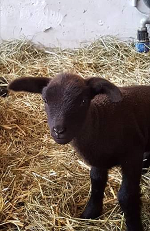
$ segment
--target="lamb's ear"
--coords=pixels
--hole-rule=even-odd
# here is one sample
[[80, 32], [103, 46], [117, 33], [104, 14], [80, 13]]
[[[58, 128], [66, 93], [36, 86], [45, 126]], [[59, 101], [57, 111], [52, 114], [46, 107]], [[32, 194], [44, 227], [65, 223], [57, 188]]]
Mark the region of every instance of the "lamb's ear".
[[50, 78], [42, 77], [23, 77], [21, 78], [15, 79], [15, 80], [11, 82], [8, 86], [8, 90], [19, 91], [24, 91], [34, 93], [42, 93], [43, 88], [49, 83], [51, 79]]
[[108, 95], [108, 96], [112, 102], [118, 102], [122, 99], [122, 95], [121, 92], [118, 87], [113, 84], [107, 80], [97, 77], [93, 77], [91, 78], [87, 78], [86, 81], [88, 86], [89, 86], [91, 90], [92, 97], [93, 99], [95, 95], [100, 94], [104, 94]]

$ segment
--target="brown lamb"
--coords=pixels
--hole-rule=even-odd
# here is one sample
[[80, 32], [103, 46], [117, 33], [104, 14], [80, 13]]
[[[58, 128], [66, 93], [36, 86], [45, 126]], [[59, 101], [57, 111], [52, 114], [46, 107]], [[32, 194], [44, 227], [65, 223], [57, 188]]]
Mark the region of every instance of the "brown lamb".
[[[150, 161], [150, 86], [146, 86], [118, 87], [106, 80], [98, 77], [91, 77], [84, 79], [78, 75], [67, 73], [57, 75], [55, 78], [30, 77], [18, 78], [10, 83], [8, 89], [16, 91], [25, 91], [35, 93], [41, 93], [45, 104], [45, 108], [52, 137], [59, 144], [65, 144], [70, 142], [73, 146], [80, 154], [91, 166], [91, 170], [90, 174], [91, 180], [91, 196], [81, 217], [89, 219], [100, 217], [102, 211], [103, 197], [105, 187], [107, 182], [108, 170], [114, 166], [121, 166], [122, 172], [122, 184], [118, 194], [118, 199], [126, 219], [127, 231], [142, 231], [143, 229], [141, 218], [140, 181], [142, 171], [142, 167], [150, 167]], [[146, 158], [143, 163], [143, 156], [146, 151]]]

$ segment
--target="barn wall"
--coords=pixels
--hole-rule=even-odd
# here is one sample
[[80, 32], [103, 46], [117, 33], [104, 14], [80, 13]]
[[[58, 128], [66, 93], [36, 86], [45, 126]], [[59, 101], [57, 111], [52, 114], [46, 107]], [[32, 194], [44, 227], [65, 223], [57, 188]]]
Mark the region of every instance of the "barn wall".
[[140, 20], [143, 16], [136, 8], [131, 5], [132, 0], [56, 0], [14, 0], [1, 0], [0, 31], [0, 41], [4, 40], [20, 38], [24, 38], [30, 39], [34, 42], [43, 44], [47, 46], [75, 47], [79, 47], [80, 45], [98, 38], [101, 36], [110, 35], [116, 36], [123, 39], [136, 38], [137, 29], [140, 24]]

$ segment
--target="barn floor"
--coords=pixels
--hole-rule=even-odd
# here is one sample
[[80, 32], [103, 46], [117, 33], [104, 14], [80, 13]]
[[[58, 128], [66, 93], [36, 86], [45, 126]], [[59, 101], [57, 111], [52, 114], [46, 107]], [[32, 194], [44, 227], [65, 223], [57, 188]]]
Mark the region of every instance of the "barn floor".
[[[50, 136], [43, 104], [41, 96], [24, 93], [13, 93], [11, 92], [8, 97], [0, 98], [0, 230], [5, 231], [91, 231], [121, 231], [125, 230], [124, 221], [124, 217], [117, 201], [117, 192], [119, 189], [121, 181], [121, 175], [119, 167], [112, 169], [109, 173], [109, 180], [106, 187], [104, 201], [104, 207], [103, 214], [99, 220], [80, 220], [79, 217], [88, 199], [90, 191], [89, 168], [75, 152], [69, 144], [64, 146], [56, 144]], [[150, 53], [144, 54], [136, 53], [133, 46], [117, 40], [113, 38], [105, 38], [95, 42], [88, 47], [73, 50], [49, 49], [44, 48], [40, 49], [25, 41], [15, 41], [5, 42], [0, 45], [1, 54], [0, 61], [0, 76], [5, 78], [9, 82], [13, 79], [22, 76], [53, 76], [57, 73], [64, 71], [72, 71], [84, 76], [100, 76], [108, 79], [119, 86], [137, 84], [150, 84]], [[141, 182], [142, 200], [143, 204], [142, 213], [142, 219], [146, 231], [150, 230], [150, 170], [146, 175], [142, 176]]]

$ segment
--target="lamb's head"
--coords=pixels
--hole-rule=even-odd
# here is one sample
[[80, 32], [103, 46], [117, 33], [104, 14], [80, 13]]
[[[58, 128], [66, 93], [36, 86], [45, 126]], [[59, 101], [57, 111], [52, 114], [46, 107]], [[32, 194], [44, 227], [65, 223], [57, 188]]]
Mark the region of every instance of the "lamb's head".
[[70, 142], [77, 134], [80, 130], [86, 118], [87, 113], [90, 103], [90, 93], [89, 89], [86, 85], [84, 79], [76, 75], [60, 74], [50, 81], [48, 85], [43, 89], [42, 95], [45, 102], [45, 109], [47, 113], [48, 118], [48, 122], [52, 136], [57, 143], [64, 144]]
[[75, 137], [77, 136], [86, 120], [91, 101], [95, 95], [100, 94], [106, 93], [112, 102], [118, 102], [121, 98], [121, 94], [119, 89], [114, 85], [108, 81], [104, 79], [94, 77], [84, 79], [77, 75], [73, 74], [60, 74], [53, 78], [21, 78], [17, 79], [10, 83], [8, 88], [15, 91], [24, 91], [36, 93], [41, 93], [45, 104], [45, 108], [48, 118], [48, 123], [50, 128], [51, 134], [55, 141], [60, 144], [65, 144], [71, 141]]

